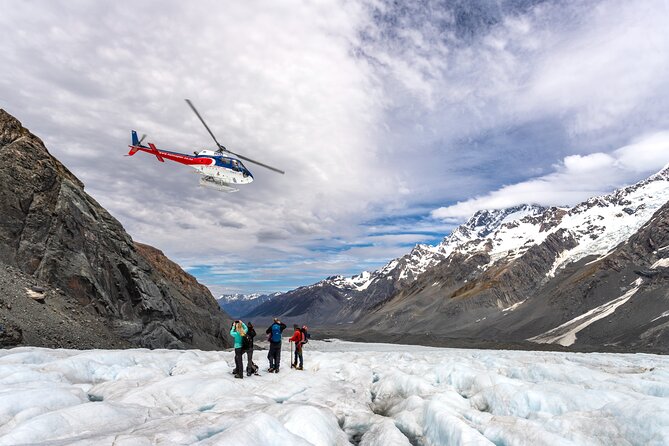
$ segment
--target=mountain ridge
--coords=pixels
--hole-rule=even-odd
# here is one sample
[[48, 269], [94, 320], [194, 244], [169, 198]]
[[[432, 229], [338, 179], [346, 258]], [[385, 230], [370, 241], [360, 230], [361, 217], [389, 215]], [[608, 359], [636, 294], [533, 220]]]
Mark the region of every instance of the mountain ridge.
[[259, 305], [282, 293], [272, 293], [268, 294], [256, 293], [249, 294], [237, 293], [233, 294], [223, 294], [216, 299], [220, 307], [233, 317], [241, 317], [251, 311]]
[[[633, 237], [665, 207], [669, 193], [669, 164], [648, 178], [605, 195], [590, 198], [572, 207], [547, 207], [535, 205], [522, 205], [500, 210], [480, 210], [435, 246], [417, 245], [406, 255], [392, 260], [380, 269], [347, 278], [333, 276], [316, 283], [287, 292], [257, 307], [249, 316], [288, 316], [327, 328], [353, 324], [383, 328], [391, 333], [397, 330], [412, 331], [410, 320], [419, 323], [434, 333], [441, 331], [444, 336], [489, 339], [499, 337], [509, 342], [524, 342], [566, 321], [563, 315], [543, 314], [554, 293], [574, 280], [575, 269], [601, 261]], [[522, 307], [534, 293], [545, 297], [546, 301], [533, 300], [535, 324], [525, 324], [524, 330], [505, 330], [500, 319], [497, 327], [487, 326], [495, 311], [501, 315], [508, 315]], [[585, 313], [591, 309], [580, 300], [573, 305]], [[644, 344], [628, 338], [630, 344], [640, 349]], [[438, 326], [448, 320], [449, 330]], [[607, 297], [603, 294], [597, 298], [603, 302]], [[655, 292], [653, 299], [662, 299]], [[562, 307], [563, 312], [573, 311]]]

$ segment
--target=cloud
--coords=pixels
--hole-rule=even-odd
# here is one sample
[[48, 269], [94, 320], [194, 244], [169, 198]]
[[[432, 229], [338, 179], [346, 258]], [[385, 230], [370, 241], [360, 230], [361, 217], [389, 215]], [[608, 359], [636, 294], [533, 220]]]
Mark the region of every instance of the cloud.
[[[121, 221], [133, 238], [157, 246], [181, 264], [244, 267], [249, 274], [225, 275], [238, 289], [271, 291], [309, 282], [315, 274], [353, 273], [378, 266], [405, 252], [407, 244], [439, 239], [476, 206], [501, 205], [542, 195], [549, 201], [571, 200], [641, 178], [662, 154], [645, 147], [645, 158], [619, 148], [646, 135], [661, 135], [669, 126], [669, 90], [667, 10], [662, 0], [629, 1], [425, 1], [399, 3], [390, 1], [248, 2], [237, 3], [121, 0], [111, 3], [57, 1], [1, 2], [0, 27], [9, 30], [0, 42], [0, 104], [46, 141], [49, 150], [85, 182], [87, 191]], [[144, 154], [124, 158], [130, 128], [146, 134], [160, 147], [185, 152], [213, 146], [208, 135], [182, 100], [191, 98], [221, 142], [234, 151], [285, 170], [284, 177], [250, 164], [256, 181], [233, 195], [198, 188], [197, 179], [185, 166], [157, 162]], [[439, 206], [449, 210], [449, 221], [434, 220], [430, 212]], [[614, 174], [597, 183], [589, 173], [604, 171], [611, 162]], [[580, 183], [554, 191], [560, 176]], [[197, 276], [210, 285], [220, 285], [221, 276]]]
[[[556, 36], [548, 41], [552, 50], [543, 54], [532, 71], [527, 86], [525, 106], [532, 110], [537, 108], [536, 101], [541, 101], [539, 105], [546, 111], [568, 111], [572, 113], [566, 120], [569, 132], [574, 136], [594, 134], [609, 130], [614, 126], [626, 126], [630, 121], [634, 123], [640, 116], [638, 105], [643, 104], [652, 108], [657, 106], [666, 107], [667, 99], [657, 95], [658, 89], [667, 85], [667, 77], [656, 74], [669, 71], [669, 60], [664, 56], [669, 48], [669, 33], [663, 30], [667, 17], [666, 3], [656, 2], [602, 2], [592, 8], [586, 16], [587, 25], [568, 37]], [[631, 68], [631, 61], [646, 68], [639, 70]]]
[[522, 204], [539, 204], [548, 206], [573, 205], [592, 196], [609, 192], [615, 187], [639, 180], [639, 174], [645, 175], [661, 169], [669, 163], [669, 132], [660, 132], [648, 136], [636, 142], [618, 149], [609, 154], [600, 152], [587, 155], [572, 155], [564, 158], [552, 173], [515, 184], [505, 186], [493, 192], [448, 206], [435, 209], [431, 214], [434, 218], [464, 220], [480, 209], [500, 209]]
[[669, 163], [669, 131], [660, 132], [641, 138], [629, 145], [622, 147], [614, 152], [618, 167], [621, 167], [637, 173], [645, 173], [659, 169], [663, 164]]

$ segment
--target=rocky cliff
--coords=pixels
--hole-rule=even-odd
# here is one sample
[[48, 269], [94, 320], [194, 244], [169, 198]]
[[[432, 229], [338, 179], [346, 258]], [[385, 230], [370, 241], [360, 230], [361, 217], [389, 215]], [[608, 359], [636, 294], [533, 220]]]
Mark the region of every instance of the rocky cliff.
[[[5, 306], [0, 305], [0, 324], [22, 334], [22, 338], [32, 345], [41, 345], [39, 339], [31, 334], [38, 328], [26, 323], [31, 313], [43, 311], [42, 316], [56, 320], [66, 313], [74, 320], [95, 325], [100, 335], [99, 342], [95, 344], [93, 335], [86, 346], [132, 345], [153, 348], [187, 348], [216, 349], [228, 346], [227, 328], [231, 320], [219, 307], [209, 291], [153, 247], [134, 243], [121, 224], [84, 191], [84, 184], [47, 151], [42, 141], [22, 126], [20, 122], [0, 109], [0, 263], [5, 264], [7, 274], [20, 276], [25, 286], [0, 291]], [[21, 288], [27, 288], [33, 282], [43, 290], [43, 304], [19, 300], [29, 298]], [[56, 342], [77, 347], [77, 339], [73, 335]], [[27, 315], [13, 314], [19, 306]]]

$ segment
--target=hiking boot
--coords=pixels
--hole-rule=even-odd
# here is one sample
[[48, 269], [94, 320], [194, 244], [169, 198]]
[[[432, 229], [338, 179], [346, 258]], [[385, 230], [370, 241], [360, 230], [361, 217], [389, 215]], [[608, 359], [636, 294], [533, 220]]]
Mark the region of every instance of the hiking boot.
[[243, 379], [243, 374], [235, 374], [234, 377], [235, 378], [239, 379]]
[[303, 366], [299, 365], [301, 366], [297, 366], [296, 369], [299, 370], [303, 370]]
[[279, 373], [279, 369], [277, 367], [275, 370], [274, 368], [274, 373]]
[[269, 373], [273, 373], [275, 370], [274, 368], [270, 367], [268, 370]]

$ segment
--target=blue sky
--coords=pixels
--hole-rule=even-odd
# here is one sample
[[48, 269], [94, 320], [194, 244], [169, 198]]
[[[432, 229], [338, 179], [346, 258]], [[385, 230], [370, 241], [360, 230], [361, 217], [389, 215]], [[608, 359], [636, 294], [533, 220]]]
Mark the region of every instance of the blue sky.
[[[379, 267], [420, 243], [434, 244], [478, 209], [505, 207], [527, 202], [565, 206], [645, 177], [669, 163], [669, 8], [663, 0], [635, 1], [424, 1], [399, 4], [389, 1], [177, 2], [1, 1], [0, 26], [9, 31], [0, 42], [0, 106], [21, 120], [86, 184], [86, 190], [118, 219], [134, 239], [158, 247], [211, 288], [214, 293], [283, 291], [337, 274], [350, 275]], [[285, 170], [284, 177], [249, 164], [257, 181], [232, 195], [197, 187], [197, 176], [184, 166], [157, 162], [149, 156], [124, 157], [131, 128], [147, 134], [158, 147], [188, 153], [213, 146], [208, 136], [182, 99], [191, 98], [225, 147]]]

